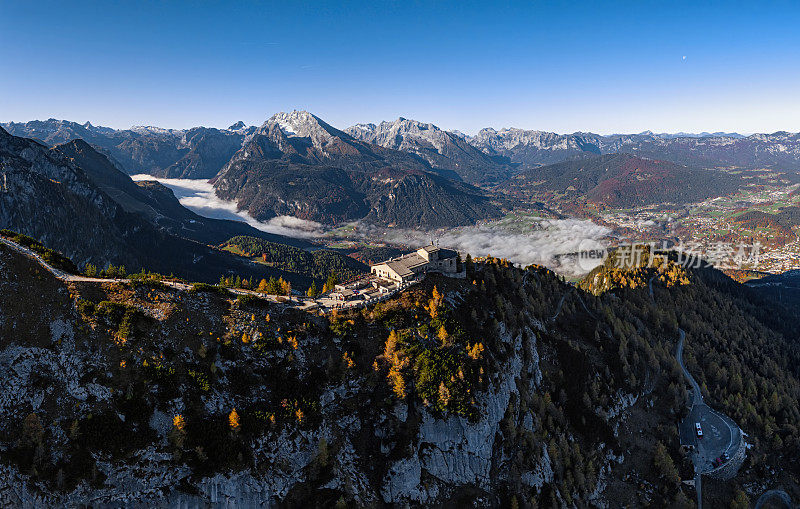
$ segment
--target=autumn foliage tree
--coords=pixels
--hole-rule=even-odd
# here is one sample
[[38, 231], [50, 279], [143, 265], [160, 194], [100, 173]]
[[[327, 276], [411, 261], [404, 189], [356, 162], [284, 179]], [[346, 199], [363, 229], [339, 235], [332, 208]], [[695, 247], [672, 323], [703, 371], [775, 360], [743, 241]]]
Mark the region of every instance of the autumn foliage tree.
[[385, 344], [384, 357], [389, 365], [389, 371], [387, 377], [395, 395], [400, 399], [404, 399], [407, 394], [406, 382], [402, 371], [409, 366], [409, 360], [402, 351], [397, 350], [398, 338], [397, 334], [394, 330], [390, 332]]
[[467, 354], [471, 359], [476, 360], [480, 359], [484, 350], [484, 345], [479, 342], [471, 346], [467, 345]]
[[443, 297], [436, 286], [434, 286], [431, 298], [428, 303], [425, 307], [429, 314], [432, 319], [436, 319], [439, 315], [439, 309], [442, 303]]
[[228, 417], [228, 422], [230, 427], [232, 431], [237, 432], [240, 430], [240, 418], [238, 413], [235, 407], [230, 413]]

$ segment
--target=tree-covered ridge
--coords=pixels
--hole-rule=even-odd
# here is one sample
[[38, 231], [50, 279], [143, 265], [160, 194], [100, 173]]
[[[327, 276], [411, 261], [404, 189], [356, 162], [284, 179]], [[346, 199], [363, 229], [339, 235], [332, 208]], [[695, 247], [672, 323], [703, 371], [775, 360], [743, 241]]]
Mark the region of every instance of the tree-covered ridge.
[[585, 156], [537, 168], [527, 170], [503, 184], [504, 188], [513, 195], [521, 197], [544, 193], [571, 198], [583, 198], [601, 206], [625, 208], [657, 203], [687, 203], [701, 201], [710, 197], [719, 196], [736, 191], [741, 184], [740, 178], [722, 171], [691, 168], [667, 161], [651, 159], [625, 153]]
[[[435, 275], [379, 304], [320, 317], [253, 298], [237, 298], [225, 291], [183, 291], [143, 284], [76, 284], [66, 290], [32, 262], [13, 255], [0, 257], [0, 314], [17, 320], [0, 320], [0, 353], [28, 347], [34, 359], [59, 354], [75, 360], [77, 382], [95, 395], [78, 402], [44, 360], [35, 378], [18, 380], [18, 368], [7, 371], [17, 385], [34, 394], [47, 384], [55, 388], [39, 405], [0, 406], [0, 460], [14, 464], [57, 493], [69, 492], [80, 482], [104, 486], [104, 464], [136, 464], [142, 450], [162, 452], [171, 471], [189, 468], [188, 487], [207, 474], [249, 471], [272, 478], [290, 475], [299, 482], [279, 499], [283, 504], [355, 503], [353, 490], [327, 487], [351, 456], [367, 484], [357, 489], [378, 492], [395, 462], [426, 455], [437, 437], [424, 434], [435, 423], [454, 423], [456, 444], [468, 428], [498, 425], [489, 438], [492, 467], [483, 496], [499, 505], [592, 505], [594, 492], [619, 505], [686, 505], [693, 494], [677, 481], [693, 474], [678, 445], [677, 426], [686, 409], [686, 386], [674, 356], [679, 324], [687, 331], [687, 363], [712, 402], [737, 419], [738, 396], [722, 385], [740, 375], [745, 394], [753, 380], [756, 399], [765, 396], [768, 403], [754, 402], [755, 418], [747, 408], [740, 422], [754, 444], [740, 477], [719, 489], [703, 484], [716, 505], [729, 505], [734, 492], [752, 482], [796, 477], [796, 415], [797, 358], [789, 340], [797, 325], [752, 296], [714, 271], [691, 271], [692, 284], [668, 287], [654, 280], [657, 306], [646, 288], [615, 288], [596, 297], [566, 284], [548, 269], [532, 266], [526, 269], [492, 258], [469, 264], [466, 281]], [[451, 496], [438, 502], [455, 504], [474, 495], [475, 485], [460, 483]], [[73, 334], [51, 341], [50, 322], [67, 322]], [[522, 482], [545, 465], [553, 471], [537, 486]], [[33, 307], [19, 287], [37, 288]], [[508, 392], [498, 416], [493, 408], [505, 387]], [[724, 369], [722, 377], [713, 370], [706, 357]], [[737, 338], [730, 325], [750, 336]], [[302, 456], [285, 450], [303, 446]], [[307, 458], [296, 471], [292, 462]]]
[[367, 265], [352, 258], [336, 252], [322, 249], [310, 251], [282, 244], [273, 243], [259, 238], [244, 236], [236, 236], [222, 244], [221, 248], [249, 257], [257, 257], [262, 262], [289, 272], [302, 275], [323, 283], [332, 273], [337, 275], [340, 280], [346, 280], [365, 273], [369, 270]]
[[752, 229], [756, 229], [762, 227], [775, 229], [788, 238], [793, 237], [792, 227], [800, 225], [800, 207], [796, 206], [789, 206], [781, 209], [775, 213], [770, 213], [757, 210], [746, 212], [735, 217], [733, 220], [745, 227]]
[[25, 235], [3, 228], [0, 232], [0, 236], [27, 248], [41, 256], [43, 260], [55, 268], [71, 274], [76, 274], [79, 272], [77, 266], [68, 258], [59, 252], [45, 246], [37, 240], [29, 236]]
[[[520, 337], [525, 354], [541, 358], [541, 379], [533, 372], [523, 371], [517, 385], [519, 392], [509, 405], [501, 427], [503, 438], [518, 445], [508, 447], [512, 471], [529, 469], [546, 454], [554, 468], [554, 482], [539, 494], [522, 490], [514, 495], [520, 500], [559, 505], [558, 497], [568, 493], [567, 502], [584, 500], [597, 485], [603, 460], [595, 445], [601, 440], [617, 451], [626, 450], [633, 460], [621, 472], [660, 486], [655, 499], [687, 502], [676, 481], [680, 469], [688, 476], [691, 466], [683, 463], [675, 429], [687, 395], [673, 354], [677, 328], [675, 314], [650, 308], [648, 326], [626, 323], [632, 316], [626, 302], [577, 293], [546, 268], [532, 266], [523, 270], [504, 260], [488, 258], [470, 267], [466, 286], [430, 276], [422, 286], [408, 290], [395, 299], [358, 311], [339, 312], [331, 321], [345, 337], [352, 337], [363, 348], [368, 344], [378, 382], [393, 400], [418, 402], [445, 418], [452, 414], [476, 418], [474, 403], [469, 397], [484, 390], [515, 352], [509, 338]], [[636, 431], [636, 439], [618, 435], [611, 425], [621, 395], [648, 394], [656, 404], [657, 416], [643, 417], [660, 423], [648, 429], [644, 447]], [[377, 324], [379, 332], [371, 334], [372, 342], [362, 339], [365, 330], [372, 331]], [[443, 318], [445, 331], [456, 331], [454, 335], [435, 333]], [[667, 448], [668, 462], [653, 444]], [[551, 320], [562, 297], [564, 301], [555, 321]], [[530, 429], [524, 426], [525, 415], [530, 415]], [[448, 346], [441, 341], [442, 336], [454, 342]], [[656, 458], [661, 468], [651, 469]]]
[[[775, 482], [785, 483], [798, 476], [797, 464], [788, 459], [800, 455], [800, 353], [800, 326], [796, 318], [799, 310], [795, 304], [783, 305], [707, 266], [697, 269], [682, 269], [681, 277], [687, 276], [692, 284], [664, 284], [661, 275], [653, 282], [656, 306], [644, 286], [655, 271], [644, 272], [642, 267], [620, 272], [623, 281], [637, 281], [633, 288], [626, 284], [604, 286], [602, 300], [612, 309], [604, 310], [609, 321], [616, 326], [625, 346], [643, 336], [650, 345], [653, 339], [641, 335], [658, 322], [669, 324], [663, 331], [672, 335], [679, 325], [686, 333], [685, 359], [687, 367], [700, 384], [707, 402], [735, 420], [748, 436], [745, 441], [752, 446], [743, 470], [735, 480], [742, 485], [770, 478]], [[675, 385], [675, 410], [681, 413], [678, 395], [684, 392], [673, 366], [670, 388]], [[581, 285], [597, 290], [595, 274], [588, 277]], [[655, 350], [660, 356], [674, 354], [674, 342], [667, 352]], [[629, 380], [638, 379], [635, 371], [626, 372]], [[777, 475], [769, 471], [777, 464], [781, 464]], [[624, 356], [633, 361], [641, 354], [628, 354]], [[635, 326], [626, 328], [619, 318]], [[670, 266], [677, 255], [670, 253]], [[607, 268], [601, 268], [598, 273], [607, 274]]]
[[689, 284], [691, 279], [690, 273], [685, 267], [694, 263], [701, 263], [699, 259], [686, 257], [680, 258], [678, 253], [654, 250], [651, 245], [627, 245], [611, 250], [603, 263], [594, 269], [578, 283], [580, 288], [591, 293], [600, 294], [613, 289], [622, 288], [636, 289], [645, 287], [651, 279], [668, 287]]
[[[680, 323], [687, 333], [687, 367], [691, 370], [710, 400], [738, 422], [755, 444], [751, 464], [765, 474], [766, 457], [786, 454], [796, 458], [800, 453], [800, 341], [800, 324], [797, 320], [798, 308], [787, 308], [779, 303], [764, 299], [755, 290], [736, 284], [718, 272], [706, 269], [697, 273], [703, 284], [685, 286], [674, 292], [662, 292], [681, 312]], [[800, 474], [794, 466], [793, 475]]]

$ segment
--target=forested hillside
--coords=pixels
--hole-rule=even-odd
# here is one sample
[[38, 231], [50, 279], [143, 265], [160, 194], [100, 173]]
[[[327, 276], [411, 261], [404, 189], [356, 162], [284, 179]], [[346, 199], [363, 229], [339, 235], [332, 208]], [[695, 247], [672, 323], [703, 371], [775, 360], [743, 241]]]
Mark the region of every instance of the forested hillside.
[[689, 271], [685, 283], [667, 286], [654, 279], [655, 305], [646, 285], [610, 286], [596, 296], [563, 283], [555, 274], [541, 267], [517, 268], [498, 258], [469, 263], [466, 281], [431, 275], [423, 282], [377, 305], [320, 316], [253, 299], [235, 298], [223, 291], [180, 291], [154, 284], [61, 284], [31, 261], [0, 247], [0, 358], [7, 368], [0, 405], [1, 492], [39, 494], [48, 502], [86, 503], [85, 490], [92, 486], [94, 501], [133, 500], [142, 503], [192, 504], [221, 491], [241, 503], [380, 505], [386, 503], [523, 506], [604, 505], [687, 505], [694, 494], [678, 481], [693, 474], [678, 445], [677, 424], [686, 410], [686, 387], [674, 355], [679, 325], [687, 331], [687, 361], [709, 399], [740, 420], [752, 446], [742, 471], [730, 482], [705, 483], [706, 503], [727, 507], [734, 497], [757, 496], [765, 483], [796, 492], [798, 372], [797, 326], [785, 313], [714, 271]]
[[[739, 284], [705, 264], [699, 269], [687, 269], [676, 264], [677, 257], [672, 252], [668, 262], [647, 268], [649, 252], [645, 251], [641, 263], [630, 270], [614, 268], [613, 258], [590, 274], [581, 284], [587, 289], [602, 295], [613, 294], [631, 305], [638, 327], [652, 322], [652, 304], [658, 302], [657, 311], [674, 317], [673, 327], [681, 326], [686, 332], [686, 366], [700, 384], [706, 401], [735, 420], [748, 435], [747, 441], [752, 447], [743, 471], [737, 479], [744, 485], [773, 477], [772, 466], [781, 463], [777, 477], [797, 488], [797, 465], [788, 458], [800, 454], [800, 344], [800, 323], [795, 319], [800, 311], [796, 300], [771, 298], [778, 295]], [[647, 288], [652, 279], [655, 297], [649, 300]]]
[[571, 198], [579, 197], [609, 207], [631, 207], [663, 202], [680, 203], [694, 202], [736, 191], [740, 183], [737, 177], [721, 171], [691, 168], [670, 162], [648, 159], [625, 153], [586, 156], [547, 166], [528, 170], [509, 180], [503, 187], [513, 195], [530, 198], [533, 193], [553, 193]]
[[339, 253], [322, 249], [310, 251], [253, 237], [245, 236], [237, 236], [222, 244], [220, 248], [248, 257], [255, 257], [264, 263], [288, 272], [302, 275], [320, 282], [325, 280], [332, 274], [336, 276], [338, 280], [344, 281], [365, 273], [369, 271], [369, 266], [357, 260]]

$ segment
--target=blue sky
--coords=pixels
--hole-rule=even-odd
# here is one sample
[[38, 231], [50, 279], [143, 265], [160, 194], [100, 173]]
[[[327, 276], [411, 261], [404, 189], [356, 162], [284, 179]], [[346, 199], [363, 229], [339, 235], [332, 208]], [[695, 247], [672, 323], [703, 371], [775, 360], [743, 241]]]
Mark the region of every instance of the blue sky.
[[0, 0], [0, 121], [20, 121], [53, 117], [123, 128], [141, 124], [180, 128], [198, 125], [225, 127], [240, 119], [258, 125], [275, 112], [306, 108], [340, 129], [357, 122], [375, 122], [404, 116], [471, 133], [483, 127], [518, 127], [560, 132], [719, 131], [759, 132], [800, 131], [800, 7], [799, 3], [673, 2], [412, 2], [61, 2]]

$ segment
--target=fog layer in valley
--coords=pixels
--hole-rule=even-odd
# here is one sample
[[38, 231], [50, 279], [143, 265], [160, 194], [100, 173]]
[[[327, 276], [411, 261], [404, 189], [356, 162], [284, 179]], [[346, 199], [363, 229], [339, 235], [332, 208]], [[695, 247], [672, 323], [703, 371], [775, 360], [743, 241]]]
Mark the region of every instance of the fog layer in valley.
[[[585, 240], [601, 241], [609, 236], [611, 230], [588, 221], [575, 219], [533, 221], [529, 232], [511, 231], [505, 227], [491, 223], [432, 232], [417, 230], [386, 228], [360, 223], [352, 234], [354, 240], [362, 239], [368, 242], [382, 241], [389, 244], [415, 247], [433, 242], [442, 247], [448, 247], [473, 256], [491, 256], [508, 259], [523, 266], [534, 263], [547, 266], [567, 275], [577, 275], [587, 272], [587, 266], [578, 266], [573, 258], [558, 256], [576, 252]], [[215, 195], [213, 185], [204, 180], [155, 178], [149, 175], [133, 175], [134, 181], [155, 180], [172, 189], [181, 204], [198, 214], [206, 217], [242, 221], [262, 231], [299, 238], [319, 238], [326, 234], [326, 228], [318, 223], [289, 216], [280, 216], [265, 222], [256, 220], [244, 210], [239, 210], [235, 202], [221, 199]]]
[[213, 185], [203, 179], [172, 179], [158, 178], [145, 174], [131, 176], [134, 181], [157, 181], [170, 188], [183, 206], [204, 217], [242, 221], [262, 231], [297, 238], [308, 238], [317, 237], [323, 234], [322, 225], [312, 221], [308, 221], [289, 216], [281, 216], [273, 218], [265, 222], [256, 220], [245, 210], [239, 210], [236, 202], [219, 199], [215, 194]]

